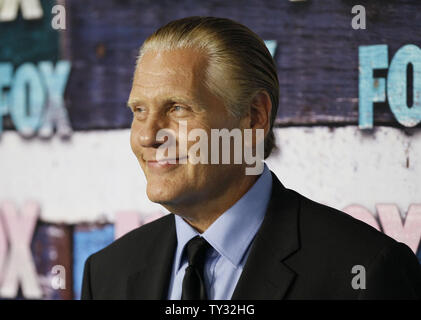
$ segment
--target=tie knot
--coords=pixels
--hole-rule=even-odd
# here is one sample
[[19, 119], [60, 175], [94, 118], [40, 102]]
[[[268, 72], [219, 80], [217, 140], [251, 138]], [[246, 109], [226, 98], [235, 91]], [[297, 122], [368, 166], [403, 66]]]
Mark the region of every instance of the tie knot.
[[187, 256], [189, 264], [190, 265], [198, 267], [203, 267], [206, 254], [207, 251], [210, 247], [209, 243], [202, 237], [198, 236], [196, 236], [189, 241], [186, 246]]

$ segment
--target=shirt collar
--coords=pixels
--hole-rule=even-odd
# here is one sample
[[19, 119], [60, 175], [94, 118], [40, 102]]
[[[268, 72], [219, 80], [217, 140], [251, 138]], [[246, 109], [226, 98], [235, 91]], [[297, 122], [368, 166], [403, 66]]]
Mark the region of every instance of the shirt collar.
[[[263, 172], [251, 188], [231, 207], [215, 220], [212, 224], [201, 236], [205, 238], [209, 243], [218, 253], [226, 258], [236, 267], [238, 267], [246, 251], [260, 226], [263, 221], [271, 193], [272, 183], [272, 174], [265, 163]], [[178, 243], [177, 245], [175, 261], [177, 272], [181, 266], [181, 259], [184, 247], [190, 239], [200, 234], [179, 216], [175, 215], [176, 230]]]

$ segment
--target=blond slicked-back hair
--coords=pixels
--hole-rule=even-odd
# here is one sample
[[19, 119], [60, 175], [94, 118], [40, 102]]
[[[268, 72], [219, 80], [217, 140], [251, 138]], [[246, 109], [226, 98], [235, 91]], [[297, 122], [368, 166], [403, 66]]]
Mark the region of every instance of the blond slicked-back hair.
[[275, 138], [273, 132], [273, 126], [277, 111], [279, 100], [279, 84], [275, 64], [273, 59], [262, 39], [247, 27], [232, 20], [224, 18], [208, 17], [189, 17], [170, 22], [156, 31], [146, 39], [140, 49], [137, 64], [146, 51], [152, 50], [159, 51], [169, 51], [178, 49], [191, 48], [201, 51], [207, 58], [208, 66], [205, 72], [205, 84], [211, 92], [223, 100], [229, 112], [234, 116], [240, 118], [249, 112], [252, 100], [258, 92], [265, 90], [271, 98], [272, 108], [270, 119], [270, 130], [265, 140], [264, 157], [268, 157], [275, 146]]

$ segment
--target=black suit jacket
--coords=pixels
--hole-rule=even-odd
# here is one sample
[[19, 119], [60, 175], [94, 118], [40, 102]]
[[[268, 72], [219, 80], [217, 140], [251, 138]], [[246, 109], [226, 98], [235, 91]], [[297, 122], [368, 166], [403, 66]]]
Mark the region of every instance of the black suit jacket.
[[[315, 202], [283, 186], [272, 172], [273, 182], [272, 192], [265, 218], [252, 243], [251, 251], [231, 299], [421, 299], [421, 269], [417, 258], [407, 246], [394, 240], [364, 223], [357, 220], [342, 212]], [[166, 299], [174, 255], [177, 243], [174, 216], [170, 214], [134, 230], [88, 258], [85, 265], [82, 289], [82, 299]], [[366, 289], [352, 289], [352, 277], [363, 275], [351, 273], [354, 265], [364, 266], [366, 273]]]

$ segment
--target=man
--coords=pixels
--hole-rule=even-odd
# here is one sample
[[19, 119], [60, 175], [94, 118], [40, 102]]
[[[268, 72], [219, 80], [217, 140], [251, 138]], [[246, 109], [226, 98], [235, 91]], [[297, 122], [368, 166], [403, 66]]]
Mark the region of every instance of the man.
[[[263, 41], [249, 29], [231, 20], [208, 17], [192, 17], [171, 22], [151, 35], [141, 47], [128, 104], [132, 111], [131, 146], [146, 177], [148, 198], [163, 206], [172, 213], [134, 230], [88, 258], [85, 265], [82, 299], [348, 299], [421, 298], [421, 274], [419, 262], [409, 248], [344, 213], [312, 201], [294, 191], [285, 188], [273, 173], [265, 166], [259, 174], [246, 174], [249, 164], [244, 153], [241, 161], [225, 163], [210, 161], [216, 150], [228, 153], [232, 160], [238, 154], [233, 145], [212, 149], [207, 143], [196, 149], [197, 138], [212, 137], [212, 129], [227, 129], [228, 133], [236, 129], [242, 133], [252, 130], [252, 138], [244, 142], [243, 151], [248, 147], [258, 154], [263, 132], [264, 158], [268, 157], [274, 146], [273, 125], [277, 110], [279, 85], [274, 62]], [[201, 161], [193, 161], [199, 149]]]

